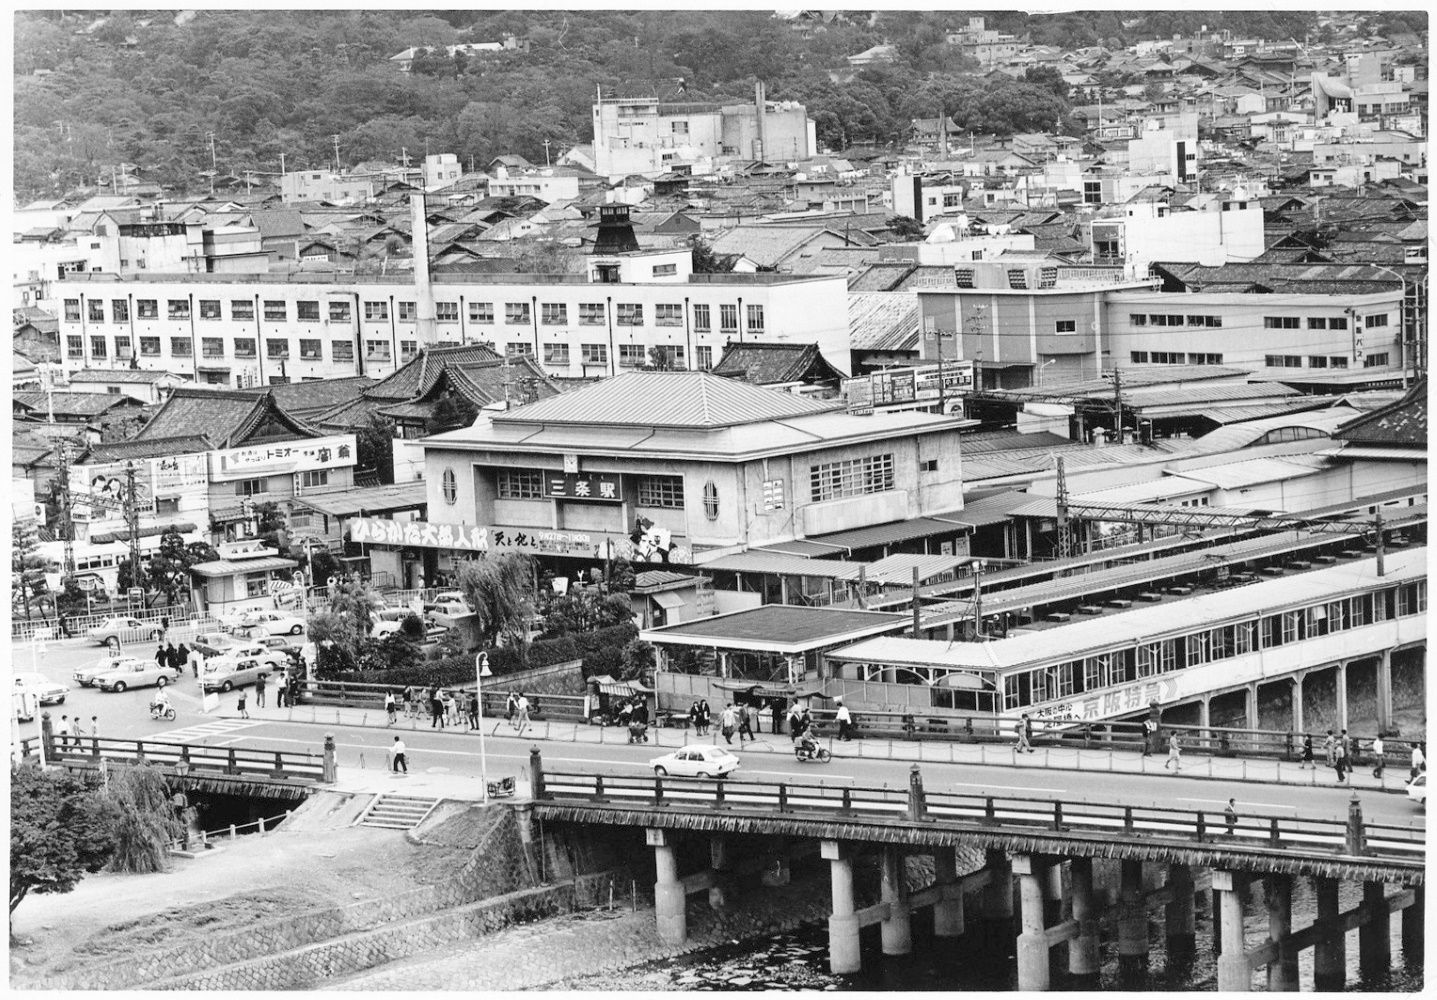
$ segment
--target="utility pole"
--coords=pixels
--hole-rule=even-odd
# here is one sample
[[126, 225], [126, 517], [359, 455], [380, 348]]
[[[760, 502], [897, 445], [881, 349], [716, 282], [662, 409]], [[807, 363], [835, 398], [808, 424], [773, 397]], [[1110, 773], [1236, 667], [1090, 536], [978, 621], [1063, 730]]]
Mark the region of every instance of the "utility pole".
[[62, 587], [64, 581], [74, 577], [75, 573], [74, 548], [74, 529], [72, 517], [72, 504], [69, 479], [69, 461], [68, 442], [62, 439], [58, 451], [58, 472], [60, 495], [60, 516], [59, 527], [64, 542]]
[[1116, 367], [1113, 370], [1114, 404], [1115, 408], [1115, 443], [1122, 444], [1122, 426], [1121, 369]]
[[984, 568], [984, 563], [981, 559], [973, 564], [974, 572], [974, 634], [976, 642], [984, 639], [983, 631], [982, 598], [981, 583], [981, 575]]
[[544, 147], [546, 156], [546, 168], [551, 167], [550, 158], [550, 152], [551, 140], [547, 138], [541, 143]]
[[1060, 455], [1057, 459], [1056, 502], [1056, 513], [1058, 552], [1060, 559], [1065, 560], [1072, 556], [1072, 543], [1069, 531], [1068, 510], [1068, 496], [1066, 482], [1064, 459]]
[[1375, 513], [1375, 528], [1376, 532], [1375, 547], [1377, 576], [1382, 578], [1385, 574], [1385, 542], [1384, 521], [1381, 507], [1378, 507]]
[[132, 582], [132, 586], [139, 586], [140, 558], [139, 511], [136, 492], [136, 468], [134, 460], [126, 462], [126, 494], [123, 513], [127, 524]]
[[212, 167], [210, 175], [210, 195], [213, 196], [215, 192], [214, 186], [215, 178], [217, 171], [217, 162], [215, 150], [215, 133], [211, 131], [206, 133], [209, 144], [211, 155]]
[[335, 155], [336, 173], [340, 173], [342, 170], [340, 163], [340, 155], [339, 134], [332, 134], [332, 139]]

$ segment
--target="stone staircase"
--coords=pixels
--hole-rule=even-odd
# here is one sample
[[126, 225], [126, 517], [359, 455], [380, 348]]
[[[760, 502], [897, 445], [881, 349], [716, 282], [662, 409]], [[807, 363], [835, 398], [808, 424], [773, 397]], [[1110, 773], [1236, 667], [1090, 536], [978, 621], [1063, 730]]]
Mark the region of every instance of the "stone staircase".
[[357, 825], [370, 827], [408, 831], [418, 827], [438, 804], [439, 799], [412, 796], [380, 794], [359, 819]]

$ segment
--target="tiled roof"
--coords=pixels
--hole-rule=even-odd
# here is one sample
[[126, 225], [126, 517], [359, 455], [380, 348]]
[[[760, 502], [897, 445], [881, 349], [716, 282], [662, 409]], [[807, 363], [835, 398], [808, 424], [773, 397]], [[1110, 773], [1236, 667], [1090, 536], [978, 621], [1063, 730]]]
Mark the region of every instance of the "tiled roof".
[[1356, 444], [1377, 445], [1392, 445], [1425, 449], [1427, 445], [1427, 382], [1425, 378], [1419, 380], [1404, 397], [1389, 405], [1360, 416], [1340, 428], [1334, 436]]
[[[319, 430], [284, 410], [270, 391], [259, 395], [239, 390], [218, 390], [182, 387], [176, 389], [145, 426], [136, 434], [135, 439], [169, 438], [193, 435], [203, 436], [213, 448], [230, 447], [254, 437], [265, 438], [281, 435], [292, 437], [320, 437]], [[268, 430], [263, 436], [255, 433], [261, 430]]]
[[909, 261], [882, 261], [871, 264], [862, 272], [852, 277], [849, 282], [849, 291], [854, 293], [871, 292], [885, 292], [892, 291], [910, 274], [918, 267], [917, 263]]
[[50, 393], [34, 391], [12, 393], [12, 403], [23, 409], [42, 412], [52, 410], [57, 414], [88, 416], [98, 416], [118, 407], [139, 408], [142, 404], [132, 397], [115, 394], [92, 392], [56, 392]]
[[493, 417], [494, 423], [597, 424], [712, 429], [836, 410], [841, 404], [817, 401], [790, 393], [763, 388], [704, 372], [630, 372]]
[[851, 347], [856, 350], [881, 350], [888, 351], [913, 350], [917, 347], [918, 305], [916, 296], [900, 292], [878, 292], [874, 293], [850, 294], [848, 316]]
[[715, 238], [711, 243], [712, 252], [719, 255], [741, 254], [761, 267], [774, 267], [793, 254], [823, 231], [824, 226], [793, 226], [757, 225], [753, 226], [738, 226]]
[[106, 462], [132, 459], [191, 454], [210, 450], [211, 446], [204, 437], [197, 435], [186, 435], [181, 437], [142, 439], [120, 442], [90, 444], [81, 461]]
[[154, 383], [179, 377], [169, 372], [132, 369], [98, 370], [86, 369], [70, 373], [69, 378], [70, 383], [94, 384], [117, 383], [132, 383], [143, 384]]
[[367, 398], [398, 401], [408, 400], [421, 396], [431, 388], [446, 366], [500, 360], [500, 356], [489, 347], [474, 344], [457, 347], [437, 348], [424, 348], [414, 359], [402, 366], [391, 375], [368, 388], [364, 393]]
[[257, 398], [270, 392], [288, 413], [302, 417], [307, 417], [330, 410], [343, 403], [360, 397], [364, 390], [376, 384], [377, 380], [367, 376], [350, 376], [234, 390]]
[[716, 366], [712, 369], [713, 374], [742, 380], [757, 385], [768, 385], [799, 382], [836, 381], [843, 375], [824, 359], [816, 344], [798, 344], [763, 342], [750, 342], [745, 344], [730, 343]]
[[298, 237], [305, 233], [305, 226], [300, 212], [290, 209], [278, 209], [274, 210], [254, 210], [249, 213], [250, 222], [259, 232], [262, 239], [269, 238]]

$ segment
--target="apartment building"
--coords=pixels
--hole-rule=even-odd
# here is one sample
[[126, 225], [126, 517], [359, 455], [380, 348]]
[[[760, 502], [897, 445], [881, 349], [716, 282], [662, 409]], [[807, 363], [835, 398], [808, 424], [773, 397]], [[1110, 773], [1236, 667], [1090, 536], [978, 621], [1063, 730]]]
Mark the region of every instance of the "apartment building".
[[648, 363], [653, 348], [664, 348], [671, 365], [696, 369], [711, 368], [730, 341], [756, 340], [818, 344], [826, 359], [843, 373], [850, 372], [846, 280], [841, 276], [690, 274], [684, 281], [677, 264], [641, 254], [644, 269], [596, 265], [591, 275], [438, 275], [422, 288], [409, 279], [350, 276], [343, 283], [308, 274], [119, 277], [82, 274], [59, 284], [61, 349], [66, 370], [130, 366], [187, 375], [198, 382], [242, 387], [355, 375], [388, 376], [425, 346], [487, 343], [506, 355], [534, 357], [550, 375], [565, 377], [610, 375]]
[[[1124, 279], [1122, 269], [1066, 267], [1047, 262], [998, 261], [957, 268], [958, 289], [918, 288], [921, 358], [935, 360], [940, 344], [944, 358], [978, 361], [985, 386], [1009, 388], [1095, 378], [1115, 365], [1221, 365], [1288, 382], [1337, 387], [1378, 384], [1400, 379], [1403, 368], [1403, 283], [1396, 275], [1375, 267], [1247, 265], [1206, 268], [1196, 265], [1158, 267], [1158, 280]], [[1416, 346], [1407, 345], [1409, 368]]]

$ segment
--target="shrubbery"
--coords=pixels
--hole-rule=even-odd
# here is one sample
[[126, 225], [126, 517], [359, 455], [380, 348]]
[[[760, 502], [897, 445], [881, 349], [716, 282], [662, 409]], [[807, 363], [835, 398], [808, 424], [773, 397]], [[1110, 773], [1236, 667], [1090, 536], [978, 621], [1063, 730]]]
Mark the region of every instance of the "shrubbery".
[[[489, 667], [497, 677], [527, 669], [548, 666], [577, 659], [582, 660], [584, 677], [605, 673], [618, 675], [622, 672], [624, 647], [637, 636], [638, 629], [630, 622], [613, 627], [537, 641], [528, 645], [526, 656], [517, 645], [488, 649]], [[464, 684], [474, 679], [474, 654], [461, 653], [394, 669], [379, 669], [337, 672], [327, 679], [338, 681], [391, 685], [446, 686]]]

